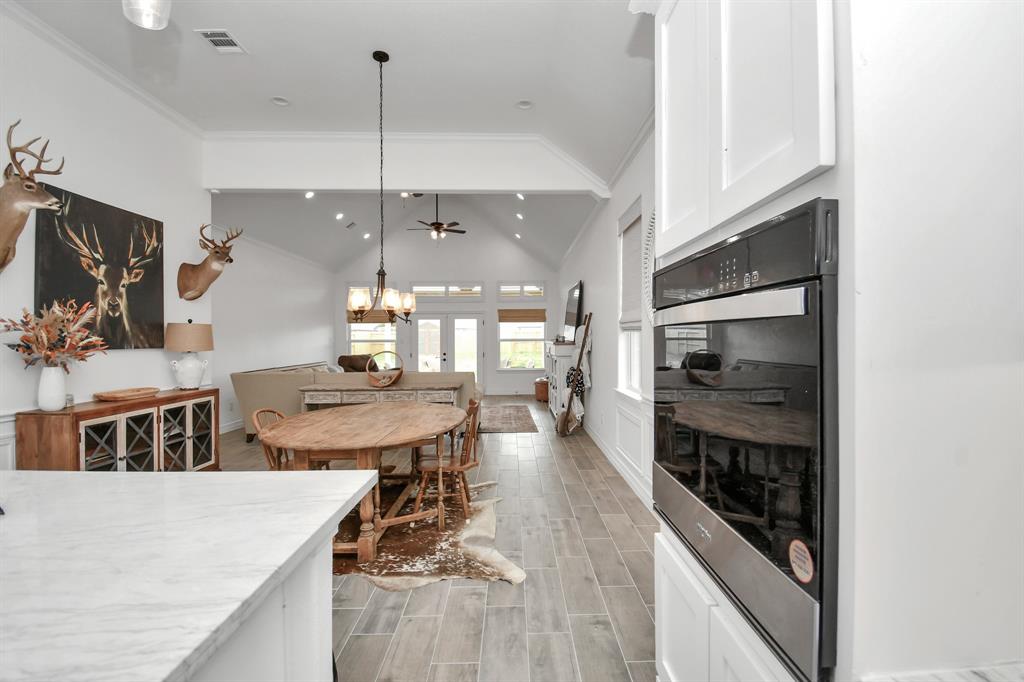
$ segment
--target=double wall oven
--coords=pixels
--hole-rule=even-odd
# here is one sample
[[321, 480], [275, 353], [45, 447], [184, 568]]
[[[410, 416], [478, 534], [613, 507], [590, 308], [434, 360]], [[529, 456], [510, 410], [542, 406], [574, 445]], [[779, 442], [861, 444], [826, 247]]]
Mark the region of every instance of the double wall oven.
[[836, 330], [837, 202], [817, 199], [776, 217], [654, 274], [655, 337], [655, 455], [653, 489], [655, 508], [693, 552], [763, 638], [798, 677], [809, 680], [828, 679], [835, 660], [838, 483]]

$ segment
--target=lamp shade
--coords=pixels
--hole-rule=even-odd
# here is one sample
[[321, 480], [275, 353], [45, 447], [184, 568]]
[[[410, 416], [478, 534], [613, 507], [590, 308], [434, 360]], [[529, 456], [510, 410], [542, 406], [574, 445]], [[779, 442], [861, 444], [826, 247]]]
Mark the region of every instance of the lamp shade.
[[210, 351], [214, 349], [212, 328], [211, 324], [181, 323], [167, 323], [165, 338], [165, 349], [170, 351], [189, 352]]

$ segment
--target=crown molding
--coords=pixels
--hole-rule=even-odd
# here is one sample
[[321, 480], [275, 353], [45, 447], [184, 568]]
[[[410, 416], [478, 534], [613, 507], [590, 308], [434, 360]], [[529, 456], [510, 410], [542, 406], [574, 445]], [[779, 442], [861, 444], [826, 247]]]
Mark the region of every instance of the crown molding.
[[570, 166], [589, 181], [593, 187], [592, 193], [596, 198], [603, 199], [608, 199], [611, 195], [608, 183], [581, 162], [545, 137], [537, 134], [536, 139], [554, 155], [561, 159], [565, 163]]
[[53, 27], [43, 21], [17, 3], [0, 1], [0, 15], [5, 15], [47, 44], [55, 47], [80, 64], [163, 117], [184, 131], [197, 137], [202, 137], [202, 130], [190, 120], [138, 86], [121, 73], [110, 67]]
[[594, 205], [577, 233], [563, 255], [558, 266], [559, 273], [563, 269], [571, 254], [585, 234], [587, 233], [601, 211], [608, 202], [605, 198]]
[[614, 187], [622, 175], [652, 134], [653, 134], [655, 125], [655, 108], [653, 104], [648, 113], [633, 137], [623, 157], [612, 174], [611, 178], [608, 184], [610, 187]]

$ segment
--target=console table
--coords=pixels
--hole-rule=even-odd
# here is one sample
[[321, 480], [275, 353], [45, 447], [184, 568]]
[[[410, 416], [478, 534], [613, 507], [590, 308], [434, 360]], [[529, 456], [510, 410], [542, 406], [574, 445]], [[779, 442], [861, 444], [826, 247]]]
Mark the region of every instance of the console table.
[[16, 414], [16, 463], [19, 470], [30, 469], [98, 471], [192, 471], [219, 468], [219, 389], [167, 390], [150, 397], [112, 402], [100, 401], [81, 403], [53, 413], [34, 409]]
[[299, 388], [303, 412], [326, 407], [335, 407], [340, 405], [416, 401], [420, 402], [458, 405], [459, 392], [463, 385], [463, 379], [451, 379], [438, 376], [436, 380], [420, 383], [414, 386], [403, 385], [400, 380], [397, 385], [381, 388], [369, 386], [353, 387], [349, 386], [341, 387], [327, 383], [306, 385]]

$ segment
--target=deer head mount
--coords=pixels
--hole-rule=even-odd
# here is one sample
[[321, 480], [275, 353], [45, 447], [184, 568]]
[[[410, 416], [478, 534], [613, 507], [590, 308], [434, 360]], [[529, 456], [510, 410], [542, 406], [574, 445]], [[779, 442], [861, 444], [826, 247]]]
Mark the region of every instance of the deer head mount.
[[[15, 258], [16, 243], [23, 230], [29, 214], [34, 209], [57, 211], [61, 210], [61, 203], [38, 183], [36, 177], [40, 175], [60, 175], [65, 164], [63, 157], [57, 169], [45, 169], [42, 165], [52, 160], [45, 158], [49, 140], [45, 140], [38, 153], [30, 148], [42, 138], [37, 137], [22, 145], [15, 145], [12, 138], [15, 127], [20, 124], [20, 119], [8, 128], [6, 139], [10, 160], [3, 173], [3, 183], [0, 187], [0, 273]], [[19, 159], [19, 154], [36, 160], [35, 167], [27, 172]]]
[[91, 231], [83, 224], [78, 233], [65, 222], [57, 221], [58, 236], [69, 247], [77, 253], [82, 269], [95, 280], [96, 333], [112, 347], [123, 348], [145, 347], [144, 340], [131, 322], [128, 294], [130, 286], [142, 280], [146, 272], [146, 266], [155, 259], [161, 248], [155, 224], [148, 230], [145, 225], [137, 226], [142, 240], [141, 248], [135, 246], [135, 233], [131, 234], [127, 259], [124, 263], [113, 263], [107, 257], [95, 226], [91, 226]]
[[231, 229], [228, 233], [227, 238], [219, 242], [209, 238], [205, 234], [205, 230], [210, 224], [205, 224], [200, 227], [200, 247], [208, 252], [206, 258], [199, 264], [182, 263], [178, 271], [177, 282], [179, 297], [189, 301], [199, 299], [223, 271], [225, 264], [234, 262], [231, 257], [232, 241], [242, 234], [242, 230]]

